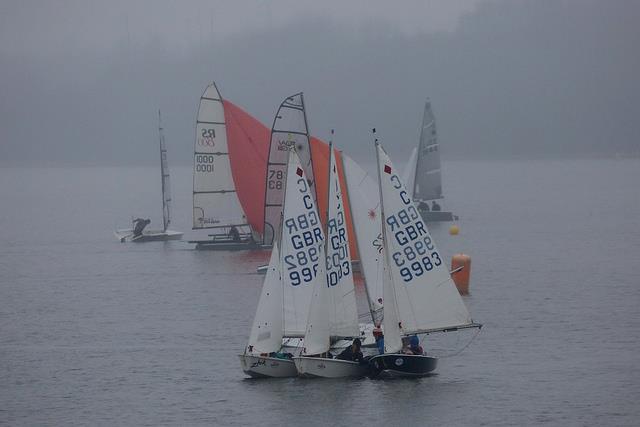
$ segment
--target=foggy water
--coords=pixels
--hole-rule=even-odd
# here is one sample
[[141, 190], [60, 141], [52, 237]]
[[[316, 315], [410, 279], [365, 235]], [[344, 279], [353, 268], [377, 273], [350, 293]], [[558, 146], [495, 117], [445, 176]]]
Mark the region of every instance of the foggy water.
[[[444, 164], [445, 207], [460, 216], [460, 236], [447, 235], [448, 224], [431, 227], [438, 244], [447, 256], [462, 250], [472, 256], [471, 295], [465, 299], [474, 318], [486, 326], [463, 353], [441, 359], [436, 376], [417, 380], [245, 380], [237, 357], [246, 343], [263, 280], [254, 269], [268, 260], [267, 252], [218, 253], [194, 250], [185, 242], [119, 244], [111, 233], [116, 226], [126, 227], [131, 216], [151, 216], [153, 226], [161, 223], [159, 171], [155, 168], [0, 169], [0, 424], [21, 425], [385, 425], [637, 425], [640, 421], [640, 342], [640, 189], [639, 160], [551, 162], [450, 162]], [[191, 170], [173, 167], [172, 172], [176, 230], [190, 232]], [[454, 354], [471, 338], [448, 333], [445, 342]]]

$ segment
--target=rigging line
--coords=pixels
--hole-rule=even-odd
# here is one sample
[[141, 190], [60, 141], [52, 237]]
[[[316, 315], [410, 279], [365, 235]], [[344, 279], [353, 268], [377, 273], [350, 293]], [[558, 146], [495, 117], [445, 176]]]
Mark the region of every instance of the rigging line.
[[477, 337], [479, 334], [482, 328], [478, 328], [474, 335], [466, 345], [464, 346], [459, 350], [454, 353], [449, 355], [439, 356], [438, 358], [442, 359], [456, 356], [462, 353], [466, 348], [470, 346]]

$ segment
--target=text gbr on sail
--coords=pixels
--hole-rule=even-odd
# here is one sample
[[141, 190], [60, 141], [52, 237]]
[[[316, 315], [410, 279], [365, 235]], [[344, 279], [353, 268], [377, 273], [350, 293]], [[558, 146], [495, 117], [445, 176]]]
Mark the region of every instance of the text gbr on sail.
[[400, 268], [400, 274], [405, 282], [411, 282], [414, 277], [418, 277], [425, 273], [443, 264], [421, 217], [417, 212], [410, 198], [404, 189], [397, 175], [393, 174], [390, 178], [393, 188], [397, 190], [404, 207], [392, 215], [386, 216], [386, 222], [400, 249], [391, 254], [395, 265]]

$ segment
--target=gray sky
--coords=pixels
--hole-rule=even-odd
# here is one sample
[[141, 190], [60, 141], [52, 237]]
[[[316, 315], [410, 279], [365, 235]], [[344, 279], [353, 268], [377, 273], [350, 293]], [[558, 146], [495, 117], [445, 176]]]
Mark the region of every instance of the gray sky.
[[640, 36], [640, 2], [480, 0], [474, 1], [247, 1], [109, 1], [4, 1], [0, 5], [0, 165], [43, 164], [140, 164], [156, 162], [157, 108], [163, 111], [171, 162], [187, 164], [192, 158], [195, 117], [199, 95], [208, 83], [215, 79], [223, 95], [269, 125], [280, 101], [292, 92], [305, 91], [311, 133], [325, 138], [334, 126], [337, 144], [360, 159], [373, 155], [368, 131], [377, 126], [388, 150], [402, 161], [416, 141], [425, 97], [431, 97], [445, 157], [536, 157], [608, 155], [640, 151], [639, 98], [640, 55], [636, 54]]

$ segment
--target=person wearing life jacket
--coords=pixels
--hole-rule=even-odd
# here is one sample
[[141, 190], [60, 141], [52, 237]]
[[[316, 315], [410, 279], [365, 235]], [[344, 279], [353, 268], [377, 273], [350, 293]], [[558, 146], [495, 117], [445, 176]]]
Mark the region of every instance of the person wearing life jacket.
[[235, 242], [239, 242], [240, 240], [240, 235], [236, 227], [234, 226], [232, 226], [228, 234], [230, 239], [234, 241]]
[[439, 204], [434, 200], [432, 203], [431, 210], [435, 212], [436, 211], [441, 211], [441, 208]]
[[417, 335], [412, 335], [409, 339], [409, 350], [415, 355], [423, 355], [424, 351], [422, 347], [419, 343], [419, 339]]
[[373, 334], [379, 354], [384, 354], [384, 336], [382, 330], [378, 324], [373, 330]]
[[134, 238], [137, 237], [141, 236], [144, 229], [151, 221], [148, 219], [136, 218], [133, 222], [134, 226], [133, 230], [133, 234]]
[[361, 351], [361, 342], [359, 338], [354, 338], [352, 345], [348, 347], [339, 354], [336, 359], [352, 361], [362, 362], [364, 358], [363, 354]]
[[418, 210], [423, 212], [427, 212], [431, 209], [429, 209], [429, 205], [425, 202], [424, 201], [420, 201], [418, 205]]

